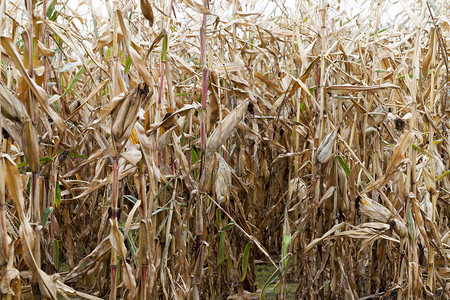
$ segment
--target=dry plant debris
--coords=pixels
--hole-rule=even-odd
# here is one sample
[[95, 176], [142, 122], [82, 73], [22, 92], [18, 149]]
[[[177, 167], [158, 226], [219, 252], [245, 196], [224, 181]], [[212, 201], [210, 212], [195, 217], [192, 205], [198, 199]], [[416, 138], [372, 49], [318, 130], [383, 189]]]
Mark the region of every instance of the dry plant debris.
[[[350, 1], [160, 0], [105, 1], [7, 0], [0, 3], [0, 103], [1, 107], [0, 198], [0, 297], [7, 299], [107, 299], [263, 299], [275, 283], [281, 300], [293, 294], [289, 287], [295, 285], [296, 299], [449, 298], [450, 288], [450, 101], [449, 96], [450, 10], [449, 1], [358, 1], [366, 8], [354, 13]], [[256, 286], [255, 263], [271, 264], [275, 270], [263, 286]]]

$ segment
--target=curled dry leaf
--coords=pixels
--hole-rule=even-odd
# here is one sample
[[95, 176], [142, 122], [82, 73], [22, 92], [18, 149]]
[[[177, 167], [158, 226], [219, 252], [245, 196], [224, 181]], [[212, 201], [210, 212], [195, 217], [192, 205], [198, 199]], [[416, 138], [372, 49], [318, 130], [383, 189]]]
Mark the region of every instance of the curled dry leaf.
[[340, 212], [345, 213], [349, 208], [349, 200], [347, 192], [348, 190], [348, 177], [343, 168], [339, 166], [338, 168], [337, 166], [338, 176], [338, 185], [339, 183], [338, 189], [339, 195], [337, 199], [338, 203], [337, 202]]
[[131, 267], [127, 261], [127, 250], [124, 243], [124, 237], [122, 233], [118, 227], [117, 220], [110, 220], [111, 232], [110, 230], [109, 239], [112, 247], [115, 249], [122, 260], [122, 264], [124, 268], [123, 276], [124, 282], [125, 287], [130, 291], [132, 297], [136, 292], [136, 282]]
[[220, 204], [226, 202], [229, 196], [231, 184], [231, 179], [232, 175], [230, 167], [222, 157], [222, 156], [217, 153], [216, 152], [216, 156], [218, 160], [218, 167], [217, 174], [215, 182], [215, 188], [216, 198]]
[[[152, 77], [148, 71], [147, 72], [146, 64], [138, 52], [131, 45], [131, 36], [128, 28], [125, 22], [124, 22], [122, 14], [120, 10], [116, 11], [120, 26], [122, 30], [124, 35], [125, 43], [128, 52], [133, 63], [142, 79], [149, 87], [153, 87], [153, 81]], [[150, 92], [153, 93], [153, 90]]]
[[144, 156], [144, 158], [149, 174], [151, 184], [154, 184], [160, 180], [160, 171], [155, 162], [154, 149], [151, 145], [155, 145], [156, 133], [151, 133], [149, 138], [146, 135], [145, 130], [141, 124], [137, 123], [136, 122], [135, 127], [136, 133], [138, 137], [141, 146], [141, 150]]
[[184, 3], [197, 12], [201, 14], [208, 15], [212, 14], [211, 11], [202, 4], [199, 3], [195, 0], [182, 0]]
[[152, 25], [153, 27], [154, 18], [153, 11], [151, 6], [148, 0], [140, 0], [140, 2], [141, 10], [145, 18], [149, 21], [151, 27]]
[[393, 152], [385, 171], [381, 177], [375, 181], [364, 190], [364, 193], [367, 193], [377, 188], [386, 184], [390, 179], [394, 172], [398, 170], [398, 168], [403, 162], [403, 156], [412, 144], [415, 135], [416, 134], [410, 131], [405, 131], [402, 135], [396, 145]]
[[248, 107], [249, 101], [247, 100], [237, 106], [234, 110], [230, 112], [216, 128], [209, 138], [207, 142], [205, 156], [206, 154], [207, 159], [211, 157], [224, 142], [231, 136], [238, 124], [242, 121], [244, 117]]
[[112, 112], [112, 118], [111, 133], [115, 139], [118, 144], [125, 140], [129, 138], [130, 135], [137, 120], [138, 114], [139, 109], [143, 103], [147, 100], [150, 94], [148, 85], [144, 83], [140, 83], [130, 92], [124, 96], [120, 103], [116, 106]]
[[294, 178], [296, 179], [292, 179], [289, 183], [288, 193], [288, 197], [289, 201], [292, 201], [298, 199], [299, 202], [304, 199], [307, 195], [307, 190], [306, 185], [302, 179], [300, 178]]
[[7, 118], [11, 120], [21, 122], [19, 123], [24, 123], [29, 117], [25, 107], [20, 100], [15, 97], [0, 81], [0, 95], [1, 111], [3, 115]]
[[303, 257], [312, 250], [315, 246], [323, 241], [333, 234], [345, 225], [345, 223], [340, 223], [335, 225], [323, 235], [320, 237], [315, 239], [308, 244], [305, 248], [301, 256]]
[[39, 156], [38, 135], [34, 125], [32, 124], [31, 120], [27, 120], [23, 125], [22, 136], [22, 145], [25, 156], [26, 161], [30, 167], [30, 168], [33, 173], [38, 173], [40, 165], [39, 162]]
[[11, 267], [2, 268], [0, 272], [0, 294], [4, 294], [15, 295], [13, 288], [10, 286], [13, 284], [13, 280], [20, 278], [20, 272], [15, 268]]
[[406, 238], [408, 235], [408, 230], [406, 225], [405, 222], [404, 222], [397, 218], [392, 218], [390, 221], [391, 228], [395, 231], [398, 236], [402, 239]]
[[336, 141], [337, 133], [339, 126], [338, 126], [323, 139], [317, 150], [317, 161], [318, 161], [323, 164], [329, 161], [332, 157], [335, 141]]
[[37, 99], [42, 108], [53, 120], [56, 124], [59, 130], [62, 132], [65, 130], [65, 125], [64, 121], [57, 112], [50, 107], [47, 101], [49, 97], [46, 92], [31, 79], [22, 63], [16, 50], [13, 42], [10, 38], [2, 36], [0, 38], [2, 47], [8, 54], [13, 61], [16, 67], [30, 88], [36, 96]]
[[39, 40], [37, 40], [37, 44], [38, 48], [40, 54], [47, 57], [54, 56], [54, 52], [49, 49]]
[[376, 126], [378, 126], [386, 119], [387, 115], [387, 113], [384, 107], [383, 106], [379, 106], [381, 107], [376, 108], [373, 112], [369, 113], [370, 118], [371, 117], [374, 122]]
[[[2, 154], [1, 160], [7, 174], [5, 182], [16, 209], [18, 211], [21, 224], [20, 231], [20, 241], [22, 245], [23, 257], [26, 264], [38, 274], [38, 282], [42, 296], [52, 299], [57, 299], [57, 292], [71, 291], [75, 295], [75, 290], [62, 283], [58, 275], [54, 275], [50, 276], [40, 269], [37, 264], [34, 255], [35, 251], [34, 247], [37, 236], [24, 212], [24, 199], [22, 193], [23, 189], [19, 171], [15, 163], [10, 158], [8, 155]], [[84, 295], [90, 299], [101, 299], [81, 293], [79, 295]]]
[[435, 179], [431, 176], [430, 172], [426, 169], [423, 169], [424, 180], [426, 185], [427, 190], [429, 193], [434, 194], [436, 193], [436, 183]]
[[128, 149], [127, 151], [121, 153], [120, 156], [121, 156], [134, 166], [136, 166], [139, 161], [140, 161], [142, 157], [142, 153], [139, 149], [133, 148], [132, 149]]
[[399, 85], [389, 84], [388, 83], [384, 84], [371, 86], [359, 86], [347, 84], [343, 85], [332, 85], [327, 87], [328, 92], [329, 91], [338, 92], [350, 93], [348, 92], [372, 92], [381, 90], [394, 88], [395, 89], [400, 89]]
[[391, 214], [391, 212], [385, 207], [381, 204], [375, 201], [374, 201], [368, 197], [366, 195], [362, 194], [359, 199], [359, 205], [361, 212], [375, 220], [382, 222], [387, 223], [390, 218]]

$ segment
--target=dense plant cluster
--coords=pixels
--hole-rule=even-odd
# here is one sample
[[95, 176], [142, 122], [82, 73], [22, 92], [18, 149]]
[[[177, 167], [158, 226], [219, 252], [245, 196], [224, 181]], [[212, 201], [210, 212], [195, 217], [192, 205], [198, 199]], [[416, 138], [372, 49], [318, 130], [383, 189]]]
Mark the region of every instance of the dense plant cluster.
[[[449, 54], [450, 27], [448, 2], [437, 5], [431, 1], [368, 1], [366, 9], [353, 16], [342, 1], [241, 1], [158, 0], [85, 2], [10, 0], [0, 3], [1, 66], [0, 93], [2, 136], [0, 169], [0, 294], [7, 299], [31, 298], [144, 299], [252, 299], [277, 294], [282, 298], [327, 299], [390, 298], [429, 298], [449, 296], [450, 145]], [[274, 273], [261, 279], [254, 273], [258, 264], [272, 265]], [[399, 13], [388, 21], [387, 12], [395, 6]]]

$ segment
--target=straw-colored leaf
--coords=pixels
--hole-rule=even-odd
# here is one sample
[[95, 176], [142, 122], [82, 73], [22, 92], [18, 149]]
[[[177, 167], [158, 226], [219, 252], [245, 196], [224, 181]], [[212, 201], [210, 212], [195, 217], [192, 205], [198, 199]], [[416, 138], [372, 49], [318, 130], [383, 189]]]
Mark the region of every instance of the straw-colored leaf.
[[234, 110], [230, 112], [216, 128], [208, 139], [205, 154], [207, 158], [210, 158], [217, 150], [233, 133], [238, 124], [243, 120], [249, 104], [249, 101], [245, 101], [237, 106]]
[[5, 117], [15, 121], [19, 121], [20, 123], [24, 123], [29, 117], [25, 107], [20, 100], [15, 97], [0, 81], [0, 94], [1, 112]]
[[146, 65], [142, 58], [139, 54], [131, 45], [131, 37], [128, 28], [123, 19], [122, 13], [118, 9], [117, 13], [117, 17], [123, 33], [124, 33], [125, 45], [133, 63], [142, 79], [149, 87], [153, 87], [153, 81], [150, 74], [146, 69]]
[[184, 3], [197, 12], [201, 14], [207, 15], [211, 14], [210, 10], [206, 8], [203, 4], [201, 4], [195, 0], [182, 0]]
[[398, 170], [398, 168], [402, 163], [403, 159], [402, 158], [403, 156], [412, 144], [414, 137], [414, 133], [410, 131], [407, 131], [403, 133], [395, 147], [392, 155], [386, 168], [383, 175], [377, 180], [367, 187], [364, 191], [365, 194], [377, 188], [386, 184], [390, 179], [394, 172]]
[[150, 26], [153, 26], [154, 18], [153, 11], [151, 6], [148, 0], [140, 0], [140, 4], [141, 10], [144, 16], [149, 22]]
[[323, 140], [319, 146], [317, 150], [317, 161], [318, 161], [323, 164], [329, 161], [332, 157], [333, 152], [335, 143], [336, 140], [338, 127], [337, 127], [327, 135]]
[[65, 129], [65, 124], [62, 118], [49, 106], [47, 101], [48, 97], [47, 93], [30, 78], [21, 61], [13, 43], [11, 39], [3, 36], [4, 37], [0, 37], [1, 41], [1, 44], [10, 57], [13, 61], [16, 67], [30, 88], [36, 96], [36, 97], [44, 111], [52, 118], [58, 127], [58, 128], [62, 133]]
[[392, 84], [385, 84], [370, 86], [359, 86], [347, 84], [345, 85], [335, 85], [327, 86], [327, 90], [329, 91], [336, 92], [342, 92], [346, 93], [351, 92], [372, 92], [379, 91], [385, 89], [400, 89], [400, 87], [396, 85]]
[[127, 250], [124, 243], [124, 238], [123, 234], [119, 231], [118, 224], [114, 221], [110, 221], [111, 229], [109, 237], [112, 246], [116, 251], [122, 260], [122, 262], [124, 269], [123, 275], [125, 287], [129, 290], [132, 296], [136, 293], [136, 283], [135, 278], [132, 272], [131, 266], [127, 262]]
[[359, 205], [361, 212], [375, 220], [381, 222], [387, 223], [391, 216], [391, 212], [385, 207], [381, 204], [375, 201], [374, 201], [365, 195], [363, 194], [359, 200], [360, 204]]

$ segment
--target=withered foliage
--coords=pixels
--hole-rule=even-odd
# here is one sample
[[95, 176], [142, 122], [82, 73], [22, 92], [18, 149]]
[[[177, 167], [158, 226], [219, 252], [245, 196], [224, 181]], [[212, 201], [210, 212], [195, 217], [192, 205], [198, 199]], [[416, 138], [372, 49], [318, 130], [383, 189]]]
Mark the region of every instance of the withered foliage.
[[[450, 135], [449, 64], [450, 26], [448, 1], [367, 1], [357, 14], [346, 1], [227, 1], [191, 0], [95, 1], [7, 0], [0, 3], [0, 98], [2, 127], [0, 161], [0, 295], [6, 299], [70, 299], [261, 299], [276, 283], [281, 300], [294, 294], [297, 299], [449, 298], [450, 274]], [[256, 286], [255, 264], [271, 264], [275, 271], [264, 286]]]

